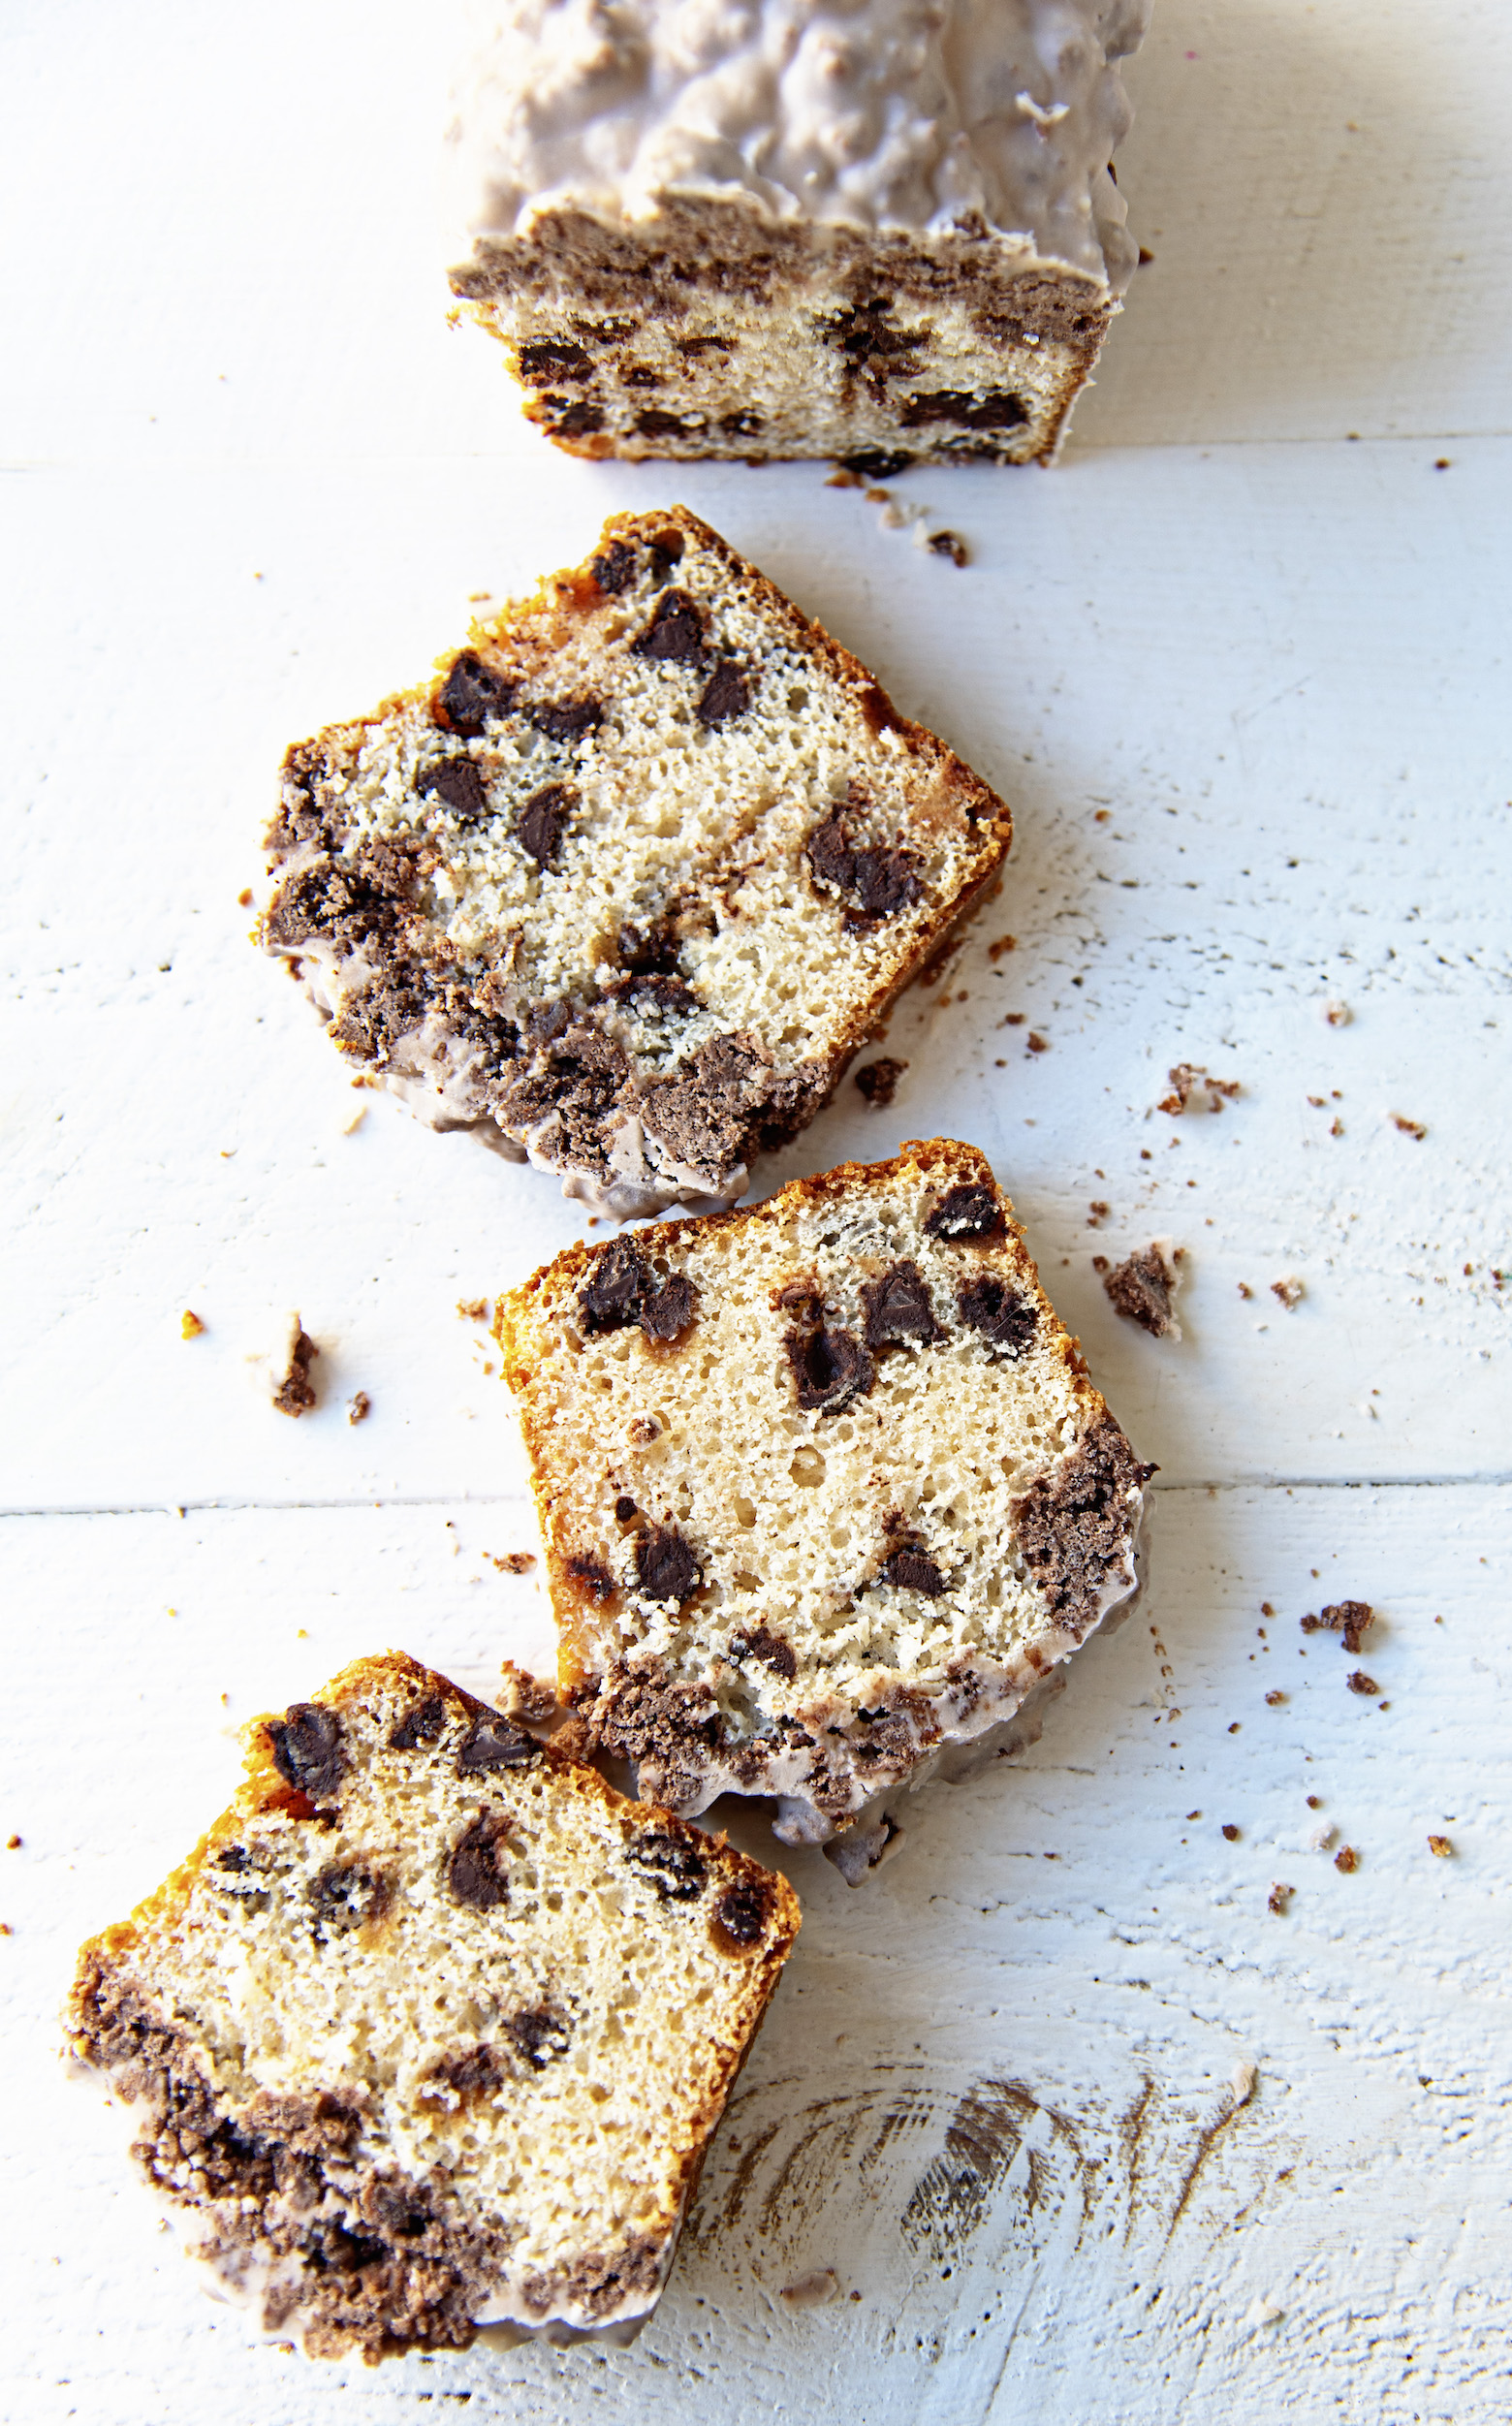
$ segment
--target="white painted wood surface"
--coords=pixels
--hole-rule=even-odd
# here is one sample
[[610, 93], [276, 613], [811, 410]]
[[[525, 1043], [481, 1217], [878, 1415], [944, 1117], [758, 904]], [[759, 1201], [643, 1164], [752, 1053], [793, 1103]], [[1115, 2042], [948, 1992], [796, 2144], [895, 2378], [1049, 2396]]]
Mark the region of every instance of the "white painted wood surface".
[[[58, 0], [15, 8], [4, 31], [5, 836], [7, 1289], [1, 1534], [11, 1646], [0, 1883], [8, 2001], [5, 2417], [298, 2426], [469, 2394], [474, 2417], [929, 2420], [1428, 2419], [1496, 2426], [1508, 2415], [1508, 1753], [1502, 1713], [1508, 1454], [1508, 580], [1512, 21], [1495, 0], [1160, 0], [1121, 177], [1153, 253], [1057, 473], [924, 475], [899, 486], [972, 543], [968, 573], [922, 556], [816, 469], [579, 467], [520, 425], [487, 344], [444, 326], [427, 199], [442, 74], [433, 11], [279, 5], [246, 16]], [[760, 1182], [945, 1128], [988, 1149], [1107, 1394], [1159, 1477], [1150, 1591], [1120, 1632], [1088, 1650], [1024, 1761], [920, 1798], [898, 1861], [857, 1895], [814, 1853], [789, 1857], [806, 1930], [715, 2150], [669, 2295], [637, 2348], [311, 2369], [206, 2304], [128, 2178], [96, 2103], [59, 2082], [52, 2017], [76, 1942], [153, 1884], [227, 1791], [240, 1718], [307, 1691], [353, 1653], [396, 1641], [479, 1687], [550, 1639], [539, 1590], [488, 1560], [531, 1539], [513, 1424], [480, 1332], [456, 1313], [581, 1233], [551, 1185], [352, 1091], [298, 992], [246, 949], [242, 888], [282, 744], [412, 678], [462, 627], [471, 592], [505, 595], [583, 552], [605, 512], [679, 495], [727, 531], [1015, 801], [1020, 833], [1004, 888], [943, 982], [899, 1007], [887, 1047], [910, 1064], [889, 1114], [851, 1089]], [[1117, 1322], [1089, 1263], [1161, 1230], [1189, 1249], [1180, 1346]], [[296, 1427], [259, 1404], [244, 1358], [291, 1304], [321, 1341], [322, 1408]], [[1365, 1697], [1301, 1614], [1345, 1594], [1379, 1606]], [[1183, 1057], [1241, 1081], [1229, 1111], [1175, 1121], [1151, 1109]], [[782, 2286], [833, 2267], [838, 2301], [793, 2314]]]

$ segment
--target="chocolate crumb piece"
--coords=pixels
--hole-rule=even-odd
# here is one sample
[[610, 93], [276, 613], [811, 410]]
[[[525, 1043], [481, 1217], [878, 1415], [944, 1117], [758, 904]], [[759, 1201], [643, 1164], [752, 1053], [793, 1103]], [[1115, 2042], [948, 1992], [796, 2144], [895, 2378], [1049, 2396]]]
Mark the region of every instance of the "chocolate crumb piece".
[[800, 1408], [835, 1411], [871, 1388], [876, 1372], [867, 1350], [850, 1332], [805, 1323], [784, 1333], [784, 1347], [794, 1373]]
[[906, 1259], [896, 1262], [877, 1280], [863, 1285], [864, 1341], [870, 1350], [915, 1339], [929, 1344], [946, 1337], [935, 1318], [928, 1284], [915, 1263]]
[[501, 1664], [503, 1687], [500, 1699], [506, 1714], [529, 1725], [541, 1725], [550, 1720], [558, 1708], [557, 1694], [554, 1686], [506, 1658]]
[[1431, 1834], [1427, 1840], [1431, 1852], [1437, 1858], [1446, 1859], [1451, 1857], [1454, 1849], [1451, 1841], [1441, 1835]]
[[1322, 1797], [1310, 1793], [1306, 1799], [1307, 1809], [1316, 1810], [1322, 1808]]
[[204, 1321], [195, 1312], [186, 1309], [181, 1315], [180, 1336], [186, 1340], [203, 1335], [205, 1329]]
[[881, 1571], [882, 1579], [897, 1588], [916, 1591], [932, 1598], [940, 1596], [945, 1591], [945, 1580], [935, 1561], [923, 1552], [913, 1548], [901, 1548], [891, 1553], [884, 1562]]
[[515, 820], [515, 834], [523, 851], [544, 869], [554, 863], [570, 815], [578, 797], [569, 786], [552, 782], [541, 788], [524, 803]]
[[532, 725], [548, 739], [562, 741], [577, 741], [598, 728], [603, 719], [602, 705], [595, 699], [590, 697], [582, 700], [541, 703], [527, 710]]
[[657, 1602], [682, 1604], [698, 1590], [702, 1580], [701, 1571], [689, 1546], [675, 1527], [650, 1526], [636, 1541], [635, 1559], [641, 1589], [646, 1597]]
[[929, 535], [927, 544], [929, 551], [947, 558], [959, 568], [964, 568], [970, 561], [969, 551], [963, 539], [951, 529], [940, 529]]
[[997, 1348], [1015, 1357], [1023, 1355], [1035, 1339], [1039, 1316], [1033, 1303], [1010, 1290], [996, 1276], [986, 1276], [961, 1283], [958, 1299], [961, 1319]]
[[1233, 1823], [1226, 1823], [1222, 1825], [1221, 1833], [1224, 1839], [1230, 1842], [1238, 1841], [1241, 1832], [1239, 1826]]
[[722, 1949], [745, 1951], [761, 1943], [767, 1935], [770, 1922], [770, 1894], [761, 1882], [740, 1882], [725, 1890], [716, 1902], [711, 1926], [711, 1935]]
[[1004, 1215], [994, 1189], [982, 1182], [962, 1182], [950, 1189], [924, 1223], [925, 1236], [950, 1241], [997, 1238], [1004, 1230]]
[[474, 820], [487, 813], [488, 805], [487, 790], [479, 768], [470, 757], [453, 757], [439, 761], [422, 774], [416, 789], [421, 797], [438, 799], [458, 817], [466, 821]]
[[1340, 1848], [1335, 1857], [1335, 1868], [1345, 1875], [1352, 1874], [1359, 1866], [1359, 1856], [1354, 1848], [1346, 1844]]
[[688, 593], [673, 586], [662, 593], [650, 621], [632, 645], [632, 653], [654, 661], [695, 667], [705, 663], [705, 616]]
[[1268, 1908], [1271, 1913], [1283, 1916], [1287, 1910], [1290, 1899], [1295, 1891], [1291, 1885], [1283, 1882], [1272, 1882], [1268, 1899]]
[[320, 1703], [298, 1703], [288, 1708], [283, 1721], [270, 1723], [266, 1731], [276, 1769], [287, 1783], [318, 1805], [335, 1795], [347, 1768], [341, 1723], [335, 1713]]
[[454, 1847], [447, 1864], [447, 1884], [455, 1900], [478, 1911], [491, 1910], [508, 1903], [509, 1885], [504, 1867], [508, 1824], [500, 1812], [486, 1811], [475, 1820]]
[[1293, 1310], [1306, 1295], [1305, 1284], [1299, 1276], [1291, 1275], [1276, 1280], [1271, 1284], [1271, 1293], [1276, 1297], [1286, 1310]]
[[1278, 1689], [1273, 1689], [1266, 1693], [1265, 1698], [1267, 1705], [1272, 1707], [1278, 1706], [1284, 1703], [1286, 1699], [1285, 1691]]
[[1106, 1275], [1111, 1269], [1110, 1259], [1101, 1253], [1092, 1255], [1091, 1262], [1093, 1270], [1100, 1275]]
[[854, 1073], [854, 1084], [873, 1109], [884, 1109], [892, 1104], [899, 1077], [908, 1066], [907, 1062], [887, 1055]]
[[1428, 1132], [1426, 1124], [1400, 1114], [1394, 1113], [1390, 1117], [1393, 1124], [1399, 1131], [1411, 1136], [1419, 1142], [1425, 1139]]
[[1308, 1633], [1319, 1630], [1338, 1630], [1341, 1636], [1341, 1648], [1351, 1654], [1358, 1654], [1362, 1647], [1364, 1635], [1374, 1622], [1375, 1614], [1370, 1604], [1351, 1600], [1325, 1606], [1319, 1615], [1308, 1614], [1301, 1620], [1301, 1630]]
[[1139, 1324], [1152, 1336], [1181, 1338], [1181, 1329], [1173, 1310], [1173, 1302], [1180, 1280], [1175, 1255], [1167, 1251], [1167, 1242], [1154, 1241], [1105, 1275], [1103, 1286], [1117, 1313]]
[[573, 2027], [570, 2017], [544, 2005], [506, 2018], [501, 2025], [520, 2057], [535, 2070], [542, 2070], [567, 2054], [572, 2040]]
[[739, 1662], [753, 1658], [789, 1683], [797, 1676], [797, 1660], [793, 1648], [785, 1639], [773, 1632], [764, 1623], [731, 1637], [730, 1655]]
[[646, 1831], [631, 1839], [626, 1848], [625, 1860], [650, 1876], [662, 1902], [692, 1902], [703, 1894], [707, 1879], [707, 1863], [695, 1844], [687, 1838], [661, 1831]]
[[493, 1557], [491, 1561], [499, 1572], [515, 1575], [522, 1575], [534, 1567], [537, 1562], [535, 1553], [520, 1551]]
[[462, 738], [472, 738], [481, 733], [487, 720], [503, 717], [513, 705], [518, 685], [484, 665], [473, 652], [464, 652], [456, 660], [438, 700], [451, 730]]
[[1375, 1682], [1363, 1671], [1358, 1669], [1350, 1674], [1346, 1681], [1349, 1690], [1362, 1696], [1370, 1697], [1377, 1695], [1380, 1689]]
[[749, 693], [746, 677], [738, 666], [730, 661], [723, 661], [717, 667], [697, 704], [695, 712], [699, 722], [708, 729], [744, 715], [749, 706]]
[[479, 1712], [457, 1754], [457, 1775], [470, 1776], [481, 1772], [523, 1767], [536, 1759], [539, 1749], [532, 1738], [511, 1719], [489, 1712]]
[[272, 1403], [277, 1410], [296, 1419], [316, 1405], [316, 1393], [309, 1376], [309, 1367], [320, 1352], [317, 1346], [294, 1317], [295, 1335], [288, 1353], [285, 1369], [272, 1393]]
[[364, 1391], [359, 1390], [348, 1404], [348, 1425], [356, 1426], [363, 1422], [371, 1411], [371, 1402], [369, 1395]]

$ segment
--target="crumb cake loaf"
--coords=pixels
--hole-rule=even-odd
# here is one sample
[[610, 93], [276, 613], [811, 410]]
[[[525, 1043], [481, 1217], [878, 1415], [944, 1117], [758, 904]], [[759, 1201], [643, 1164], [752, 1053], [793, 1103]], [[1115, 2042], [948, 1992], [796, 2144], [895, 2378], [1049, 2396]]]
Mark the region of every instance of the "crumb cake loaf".
[[655, 0], [586, 10], [560, 0], [497, 0], [482, 9], [449, 136], [454, 293], [504, 348], [532, 418], [564, 449], [588, 457], [833, 457], [878, 477], [915, 460], [1048, 460], [1139, 260], [1110, 164], [1132, 119], [1118, 66], [1144, 37], [1150, 0], [868, 0], [864, 8], [777, 0], [701, 14]]
[[469, 1126], [513, 1157], [563, 1175], [564, 1192], [618, 1216], [725, 1206], [744, 1192], [751, 1156], [797, 1134], [822, 1106], [891, 998], [994, 873], [1012, 835], [1006, 805], [932, 735], [900, 717], [866, 670], [693, 515], [679, 509], [610, 519], [592, 559], [474, 633], [426, 686], [290, 750], [269, 846], [276, 885], [258, 927], [263, 943], [300, 969], [341, 1050], [438, 1127]]
[[596, 2330], [627, 2338], [657, 2301], [705, 2149], [800, 1923], [787, 1882], [660, 1810], [626, 1802], [598, 1776], [399, 1653], [356, 1662], [317, 1697], [249, 1728], [248, 1776], [234, 1804], [153, 1897], [83, 1948], [67, 2016], [72, 2048], [132, 2110], [135, 2157], [221, 2293], [253, 2305], [264, 2331], [321, 2356], [467, 2347], [481, 2327], [562, 2339]]
[[777, 1835], [813, 1843], [875, 1819], [879, 1797], [1003, 1720], [1135, 1586], [1133, 1556], [1147, 1477], [1053, 1310], [986, 1159], [968, 1145], [906, 1144], [897, 1159], [799, 1181], [754, 1209], [570, 1249], [499, 1303], [497, 1330], [531, 1457], [559, 1633], [561, 1686], [589, 1744], [634, 1762], [643, 1790], [690, 1814], [726, 1790], [781, 1797]]

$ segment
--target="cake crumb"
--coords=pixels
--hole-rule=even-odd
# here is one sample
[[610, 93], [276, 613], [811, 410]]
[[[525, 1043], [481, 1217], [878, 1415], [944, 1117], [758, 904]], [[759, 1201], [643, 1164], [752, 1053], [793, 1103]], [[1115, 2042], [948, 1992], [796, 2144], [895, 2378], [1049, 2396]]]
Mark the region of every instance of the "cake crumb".
[[1327, 1604], [1318, 1615], [1307, 1614], [1300, 1621], [1301, 1628], [1306, 1633], [1321, 1630], [1338, 1630], [1341, 1636], [1341, 1648], [1350, 1654], [1358, 1654], [1362, 1648], [1364, 1636], [1376, 1620], [1372, 1606], [1353, 1599], [1338, 1604]]
[[[1442, 1835], [1430, 1834], [1427, 1841], [1431, 1851], [1436, 1858], [1445, 1859], [1452, 1857], [1454, 1848], [1451, 1841]], [[11, 1839], [11, 1844], [18, 1843], [19, 1839]]]
[[347, 1135], [355, 1134], [366, 1118], [369, 1108], [364, 1102], [352, 1109], [341, 1124], [341, 1133]]
[[1026, 1050], [1032, 1054], [1041, 1054], [1051, 1049], [1049, 1040], [1039, 1032], [1031, 1030], [1026, 1039]]
[[1243, 2059], [1236, 2063], [1231, 2077], [1234, 2094], [1234, 2107], [1238, 2109], [1248, 2103], [1253, 2095], [1257, 2079], [1257, 2067], [1252, 2060]]
[[873, 1109], [884, 1109], [892, 1104], [899, 1078], [908, 1066], [907, 1062], [887, 1055], [854, 1073], [854, 1085]]
[[941, 529], [929, 534], [925, 544], [929, 552], [948, 558], [958, 568], [965, 568], [970, 562], [969, 549], [963, 539], [952, 529]]
[[1345, 1844], [1340, 1847], [1335, 1858], [1335, 1869], [1345, 1875], [1352, 1874], [1359, 1866], [1359, 1855], [1352, 1846]]
[[303, 1329], [299, 1313], [294, 1312], [288, 1316], [284, 1342], [271, 1360], [271, 1398], [274, 1408], [296, 1419], [316, 1406], [317, 1395], [309, 1375], [309, 1368], [320, 1352], [316, 1344]]
[[237, 897], [237, 905], [244, 908], [254, 905], [254, 894], [251, 888], [243, 888]]
[[1394, 1126], [1400, 1131], [1412, 1137], [1420, 1142], [1426, 1138], [1428, 1131], [1425, 1123], [1399, 1113], [1392, 1113], [1389, 1117]]
[[22, 1840], [19, 1834], [12, 1833], [6, 1841], [6, 1849], [13, 1850], [21, 1848]]
[[1286, 1915], [1290, 1899], [1295, 1891], [1289, 1883], [1276, 1881], [1271, 1884], [1268, 1899], [1268, 1909], [1272, 1914]]
[[1239, 1839], [1241, 1832], [1239, 1826], [1234, 1823], [1224, 1823], [1221, 1828], [1221, 1834], [1225, 1840], [1232, 1843]]
[[988, 948], [988, 956], [991, 962], [995, 963], [1000, 957], [1017, 949], [1017, 939], [1012, 933], [1005, 933], [992, 941]]
[[205, 1330], [205, 1325], [200, 1316], [192, 1310], [185, 1309], [181, 1315], [180, 1330], [180, 1337], [186, 1340], [203, 1335]]
[[1293, 1310], [1306, 1295], [1306, 1287], [1302, 1279], [1297, 1275], [1287, 1275], [1270, 1284], [1272, 1293], [1288, 1311]]
[[358, 1390], [349, 1403], [348, 1414], [349, 1425], [357, 1426], [366, 1419], [371, 1409], [370, 1396], [365, 1391]]
[[1349, 1689], [1356, 1694], [1367, 1697], [1372, 1697], [1378, 1694], [1379, 1688], [1376, 1683], [1362, 1670], [1353, 1671], [1346, 1681]]
[[840, 2287], [832, 2269], [817, 2269], [804, 2274], [781, 2289], [779, 2296], [790, 2309], [804, 2310], [828, 2303], [837, 2296]]
[[1280, 1689], [1273, 1689], [1266, 1693], [1265, 1699], [1268, 1706], [1275, 1707], [1284, 1703], [1287, 1697], [1284, 1691]]
[[1103, 1287], [1117, 1313], [1139, 1324], [1155, 1338], [1170, 1337], [1180, 1341], [1183, 1334], [1172, 1308], [1181, 1276], [1178, 1268], [1184, 1250], [1175, 1247], [1170, 1238], [1158, 1238], [1137, 1251], [1104, 1276]]
[[500, 1572], [518, 1575], [524, 1574], [534, 1567], [537, 1562], [535, 1554], [527, 1551], [519, 1551], [498, 1556], [491, 1556], [491, 1561]]
[[457, 1301], [457, 1310], [459, 1318], [480, 1322], [488, 1321], [489, 1309], [488, 1299], [481, 1298], [470, 1301]]
[[1308, 1794], [1306, 1799], [1307, 1809], [1316, 1810], [1322, 1808], [1322, 1798], [1315, 1794]]
[[1353, 1016], [1349, 1006], [1339, 1000], [1329, 1000], [1324, 1007], [1324, 1018], [1330, 1025], [1337, 1028], [1350, 1024]]
[[1192, 1110], [1217, 1113], [1240, 1093], [1240, 1082], [1215, 1079], [1202, 1066], [1182, 1062], [1169, 1069], [1168, 1078], [1172, 1091], [1157, 1104], [1156, 1109], [1178, 1118]]
[[555, 1686], [538, 1678], [507, 1657], [501, 1664], [503, 1687], [499, 1697], [500, 1706], [505, 1714], [531, 1725], [543, 1725], [553, 1717], [559, 1706]]
[[1307, 1840], [1309, 1849], [1319, 1853], [1326, 1852], [1332, 1847], [1336, 1833], [1335, 1826], [1325, 1821], [1312, 1831]]

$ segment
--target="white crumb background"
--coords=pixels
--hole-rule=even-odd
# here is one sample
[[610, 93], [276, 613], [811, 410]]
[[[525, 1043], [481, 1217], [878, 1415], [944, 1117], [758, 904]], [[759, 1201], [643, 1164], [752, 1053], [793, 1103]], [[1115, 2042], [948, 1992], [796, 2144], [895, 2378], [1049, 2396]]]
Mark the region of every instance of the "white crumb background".
[[[5, 1748], [0, 1849], [6, 2419], [124, 2426], [384, 2426], [466, 2403], [472, 2419], [737, 2426], [756, 2417], [929, 2426], [1421, 2421], [1498, 2426], [1512, 2413], [1508, 1518], [1512, 1503], [1512, 1251], [1508, 1099], [1512, 658], [1512, 15], [1495, 0], [1159, 0], [1120, 173], [1147, 266], [1057, 472], [916, 472], [896, 492], [970, 544], [969, 570], [926, 555], [817, 467], [585, 467], [522, 425], [488, 342], [446, 325], [429, 195], [450, 12], [379, 0], [202, 9], [174, 0], [13, 0], [0, 28], [3, 956]], [[1096, 1377], [1157, 1477], [1149, 1592], [1122, 1629], [1083, 1654], [1036, 1749], [913, 1807], [900, 1858], [857, 1894], [814, 1852], [789, 1859], [806, 1927], [717, 2141], [668, 2296], [637, 2347], [311, 2367], [205, 2302], [123, 2164], [98, 2096], [62, 2082], [54, 2016], [79, 1938], [124, 1912], [188, 1846], [233, 1782], [237, 1722], [308, 1692], [352, 1654], [397, 1643], [487, 1692], [502, 1656], [546, 1657], [541, 1591], [492, 1563], [533, 1539], [512, 1417], [482, 1329], [457, 1314], [583, 1233], [553, 1187], [351, 1087], [296, 987], [246, 947], [245, 887], [284, 743], [419, 677], [469, 612], [586, 552], [606, 512], [681, 498], [717, 524], [1013, 800], [1019, 832], [1005, 885], [946, 973], [900, 1004], [884, 1049], [908, 1063], [892, 1108], [872, 1112], [852, 1086], [760, 1184], [943, 1130], [987, 1149]], [[1163, 1233], [1186, 1249], [1180, 1345], [1117, 1320], [1091, 1266]], [[320, 1344], [318, 1412], [294, 1425], [260, 1401], [248, 1361], [293, 1307]], [[1240, 1085], [1217, 1117], [1153, 1110], [1182, 1059]], [[1298, 1620], [1345, 1596], [1380, 1612], [1358, 1662]]]

